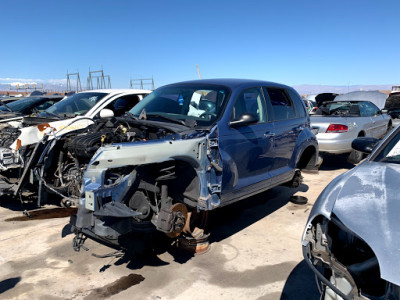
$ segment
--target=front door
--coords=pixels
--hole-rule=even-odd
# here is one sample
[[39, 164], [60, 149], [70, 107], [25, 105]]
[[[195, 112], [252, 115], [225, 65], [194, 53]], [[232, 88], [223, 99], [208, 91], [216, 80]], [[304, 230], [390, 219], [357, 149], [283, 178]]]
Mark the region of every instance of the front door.
[[225, 163], [223, 173], [222, 201], [229, 201], [233, 198], [243, 197], [243, 195], [246, 191], [245, 187], [253, 186], [254, 187], [270, 177], [268, 173], [272, 170], [274, 155], [274, 142], [275, 136], [273, 123], [268, 121], [265, 102], [261, 88], [251, 88], [243, 91], [237, 98], [234, 105], [231, 116], [231, 121], [238, 120], [243, 113], [250, 113], [258, 118], [258, 122], [249, 125], [237, 126], [231, 126], [219, 136], [219, 140], [221, 155]]

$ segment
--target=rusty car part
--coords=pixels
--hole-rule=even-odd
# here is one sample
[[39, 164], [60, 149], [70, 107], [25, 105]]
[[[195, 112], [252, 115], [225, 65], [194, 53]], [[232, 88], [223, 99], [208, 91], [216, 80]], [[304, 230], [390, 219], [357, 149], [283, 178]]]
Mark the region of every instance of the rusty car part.
[[173, 226], [173, 231], [167, 233], [167, 234], [170, 238], [174, 238], [178, 236], [179, 236], [183, 229], [186, 222], [186, 220], [188, 216], [187, 208], [184, 204], [180, 203], [176, 203], [171, 206], [170, 209], [174, 214], [175, 218]]
[[209, 243], [209, 238], [210, 234], [202, 234], [202, 235], [196, 238], [188, 236], [184, 236], [178, 237], [178, 247], [192, 253], [197, 254], [201, 254], [207, 252], [209, 249], [210, 244]]

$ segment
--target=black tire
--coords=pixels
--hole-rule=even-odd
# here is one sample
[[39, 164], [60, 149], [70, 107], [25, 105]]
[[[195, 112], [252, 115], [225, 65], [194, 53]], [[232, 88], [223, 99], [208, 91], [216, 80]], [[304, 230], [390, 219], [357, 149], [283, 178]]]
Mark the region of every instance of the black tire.
[[349, 155], [347, 161], [348, 159], [348, 162], [353, 164], [357, 164], [361, 161], [362, 161], [364, 157], [364, 153], [353, 149]]
[[390, 132], [393, 128], [392, 121], [389, 121], [387, 129], [386, 134]]

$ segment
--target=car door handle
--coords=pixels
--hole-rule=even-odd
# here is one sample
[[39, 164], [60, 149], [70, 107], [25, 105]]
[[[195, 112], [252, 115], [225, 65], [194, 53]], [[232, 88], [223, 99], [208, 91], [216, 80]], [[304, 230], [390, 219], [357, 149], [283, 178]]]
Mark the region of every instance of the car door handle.
[[264, 137], [266, 138], [270, 138], [275, 136], [275, 133], [268, 131], [264, 133]]

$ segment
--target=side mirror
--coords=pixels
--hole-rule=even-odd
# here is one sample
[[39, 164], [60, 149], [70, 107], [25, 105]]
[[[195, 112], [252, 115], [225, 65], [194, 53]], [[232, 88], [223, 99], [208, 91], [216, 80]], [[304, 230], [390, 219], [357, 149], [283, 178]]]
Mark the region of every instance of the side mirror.
[[367, 154], [371, 153], [379, 142], [379, 140], [375, 138], [369, 137], [361, 137], [354, 140], [353, 139], [352, 145], [351, 145], [353, 149]]
[[232, 127], [236, 127], [254, 124], [258, 122], [259, 120], [258, 116], [254, 115], [256, 114], [248, 113], [244, 113], [240, 115], [238, 119], [232, 121], [228, 124]]
[[114, 117], [114, 112], [112, 110], [104, 108], [104, 109], [101, 110], [99, 114], [100, 118], [110, 118]]

